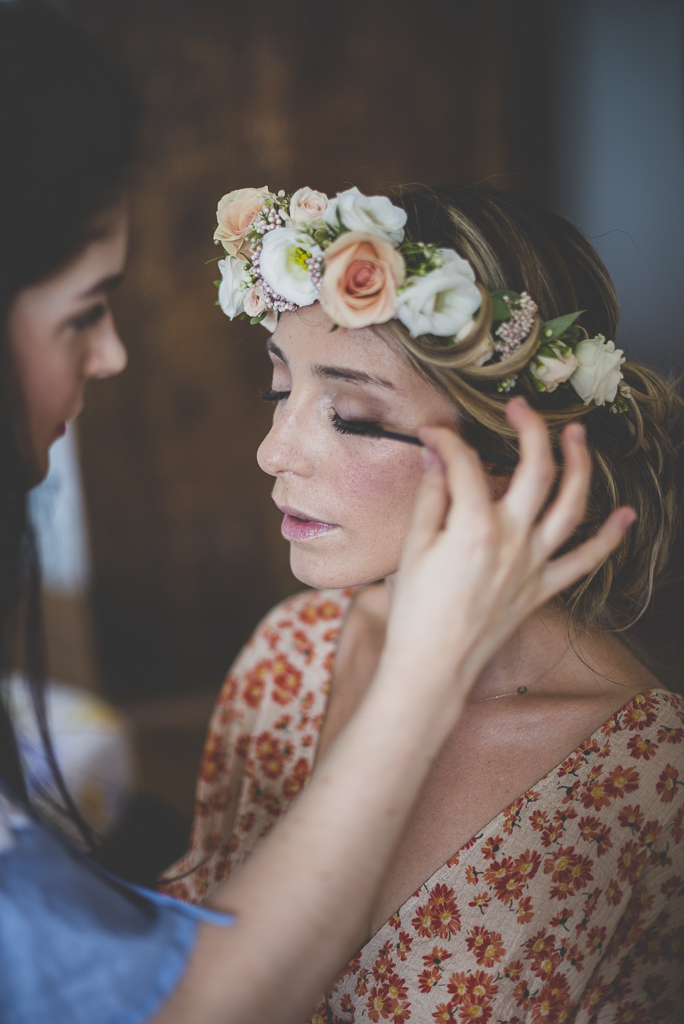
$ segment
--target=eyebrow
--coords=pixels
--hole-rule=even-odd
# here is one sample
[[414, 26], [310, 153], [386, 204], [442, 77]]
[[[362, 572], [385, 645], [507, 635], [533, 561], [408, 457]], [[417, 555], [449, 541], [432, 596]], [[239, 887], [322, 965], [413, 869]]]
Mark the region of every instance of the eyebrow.
[[124, 278], [124, 273], [111, 275], [101, 280], [85, 292], [81, 293], [79, 299], [86, 299], [103, 292], [108, 293], [114, 290], [120, 285]]
[[[363, 371], [349, 368], [323, 365], [313, 366], [313, 374], [321, 379], [345, 380], [352, 383], [369, 384], [395, 391], [395, 386], [391, 382]], [[266, 345], [267, 350], [277, 357], [287, 366], [289, 365], [285, 355], [273, 341], [268, 341]]]

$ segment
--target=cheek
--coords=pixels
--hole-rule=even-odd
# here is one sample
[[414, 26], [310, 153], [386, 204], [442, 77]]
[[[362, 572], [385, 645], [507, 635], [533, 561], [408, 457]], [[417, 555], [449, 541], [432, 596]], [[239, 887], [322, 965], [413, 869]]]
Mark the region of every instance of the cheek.
[[20, 322], [12, 340], [15, 363], [31, 421], [37, 422], [50, 417], [55, 410], [60, 410], [65, 401], [75, 390], [78, 375], [69, 354], [51, 342], [49, 326], [26, 321]]
[[[398, 452], [389, 450], [384, 457], [376, 457], [368, 460], [356, 459], [348, 465], [340, 481], [340, 489], [344, 497], [349, 531], [367, 536], [397, 529], [404, 531], [406, 522], [410, 520], [416, 493], [422, 474], [421, 456], [417, 449], [403, 448]], [[382, 441], [382, 446], [398, 445], [395, 441]]]
[[[411, 520], [416, 493], [422, 476], [422, 462], [419, 449], [407, 447], [403, 450], [340, 458], [330, 476], [330, 495], [334, 495], [332, 509], [342, 529], [337, 535], [331, 535], [331, 543], [305, 549], [293, 544], [291, 551], [291, 563], [294, 574], [302, 581], [316, 587], [347, 587], [374, 582], [395, 572], [398, 568], [404, 539]], [[382, 442], [383, 446], [391, 446], [393, 442]]]

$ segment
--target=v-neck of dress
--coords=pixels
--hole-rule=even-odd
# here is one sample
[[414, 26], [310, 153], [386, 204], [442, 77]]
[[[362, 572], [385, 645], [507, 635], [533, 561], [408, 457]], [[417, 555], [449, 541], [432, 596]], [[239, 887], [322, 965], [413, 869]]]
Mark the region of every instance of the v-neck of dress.
[[[612, 720], [628, 711], [631, 706], [645, 697], [671, 692], [663, 687], [647, 689], [634, 696], [595, 729], [591, 735], [565, 756], [544, 776], [495, 815], [487, 824], [460, 847], [428, 877], [421, 884], [414, 893], [401, 904], [394, 913], [408, 907], [412, 900], [418, 901], [423, 890], [438, 884], [441, 878], [458, 860], [463, 852], [467, 850], [476, 842], [486, 841], [491, 834], [501, 830], [506, 818], [510, 816], [519, 801], [531, 792], [539, 793], [551, 783], [564, 763], [580, 755], [594, 744], [595, 740], [603, 734]], [[332, 690], [332, 684], [340, 641], [345, 624], [353, 607], [354, 600], [362, 588], [351, 588], [343, 593], [347, 601], [340, 617], [339, 634], [333, 644], [334, 654], [326, 683], [327, 691], [322, 720], [316, 738], [312, 763], [312, 771], [316, 768], [320, 738], [326, 721]], [[386, 928], [394, 915], [393, 913], [366, 941], [372, 941]]]

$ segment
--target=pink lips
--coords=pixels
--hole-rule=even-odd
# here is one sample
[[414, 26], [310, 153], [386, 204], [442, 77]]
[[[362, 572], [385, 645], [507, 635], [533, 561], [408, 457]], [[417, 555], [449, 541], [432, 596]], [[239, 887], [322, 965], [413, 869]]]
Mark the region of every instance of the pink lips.
[[297, 510], [275, 503], [284, 514], [281, 531], [284, 538], [290, 541], [300, 541], [309, 540], [330, 532], [338, 528], [337, 524], [332, 524], [310, 518]]

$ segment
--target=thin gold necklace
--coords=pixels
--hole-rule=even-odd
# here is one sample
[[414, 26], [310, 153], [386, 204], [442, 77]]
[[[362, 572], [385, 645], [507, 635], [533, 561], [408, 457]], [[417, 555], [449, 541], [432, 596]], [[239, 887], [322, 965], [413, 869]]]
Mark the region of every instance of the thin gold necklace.
[[[528, 692], [528, 687], [522, 685], [515, 690], [501, 694], [499, 694], [473, 701], [466, 702], [466, 704], [473, 705], [482, 703], [511, 696], [522, 695]], [[559, 665], [568, 652], [569, 648], [566, 648], [559, 658], [530, 683], [531, 687], [535, 685], [555, 668]]]

